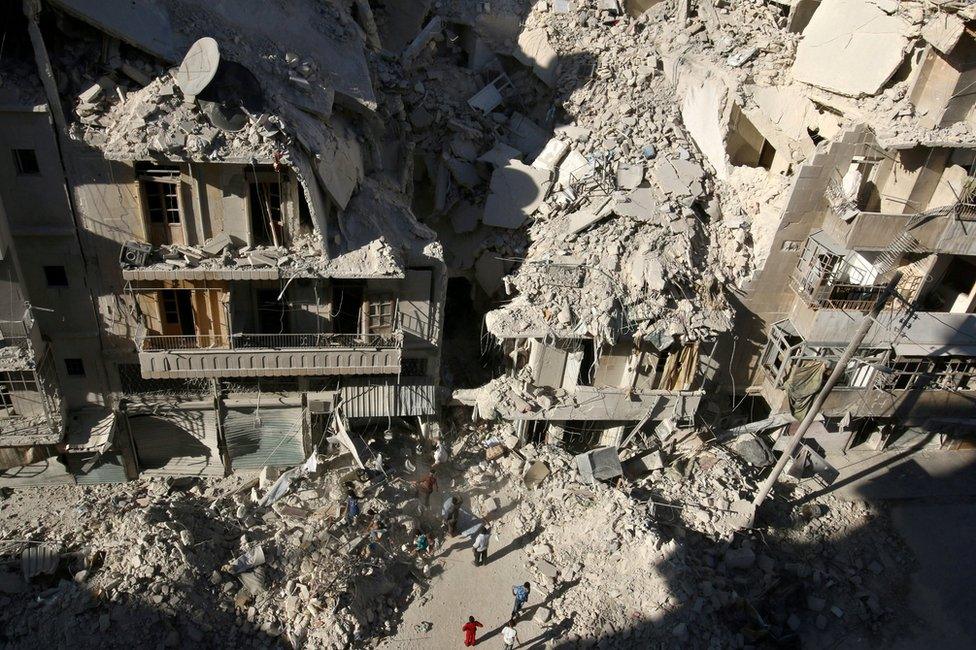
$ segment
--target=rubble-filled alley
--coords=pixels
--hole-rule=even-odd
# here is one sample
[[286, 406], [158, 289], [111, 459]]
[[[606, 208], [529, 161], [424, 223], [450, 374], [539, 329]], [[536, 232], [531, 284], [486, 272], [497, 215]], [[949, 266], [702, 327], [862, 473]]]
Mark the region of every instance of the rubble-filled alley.
[[976, 4], [906, 0], [301, 0], [204, 4], [193, 0], [21, 0], [0, 7], [0, 537], [0, 642], [5, 647], [445, 648], [460, 644], [512, 648], [856, 648], [973, 647], [972, 597], [960, 543], [972, 529], [976, 377], [976, 93]]

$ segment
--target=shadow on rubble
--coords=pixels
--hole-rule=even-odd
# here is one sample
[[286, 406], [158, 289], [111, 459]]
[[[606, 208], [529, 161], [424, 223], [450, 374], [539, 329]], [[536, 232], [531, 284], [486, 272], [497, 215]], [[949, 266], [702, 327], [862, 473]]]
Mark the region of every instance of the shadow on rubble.
[[[782, 484], [762, 509], [756, 528], [733, 535], [730, 541], [715, 540], [684, 528], [649, 517], [646, 525], [661, 536], [661, 545], [671, 551], [657, 566], [670, 595], [655, 612], [623, 610], [612, 598], [613, 589], [640, 589], [623, 576], [620, 585], [612, 586], [601, 603], [604, 611], [617, 609], [617, 616], [604, 615], [606, 634], [590, 639], [574, 634], [572, 622], [548, 629], [547, 647], [568, 648], [585, 647], [608, 648], [656, 647], [851, 648], [895, 647], [910, 648], [935, 639], [931, 635], [953, 636], [945, 647], [969, 647], [976, 638], [976, 623], [966, 614], [975, 603], [967, 584], [972, 573], [962, 569], [966, 562], [935, 558], [936, 566], [945, 576], [912, 575], [921, 565], [887, 517], [872, 514], [889, 506], [878, 503], [868, 515], [853, 514], [843, 501], [799, 504]], [[821, 532], [839, 521], [847, 521], [847, 533], [831, 539]], [[976, 527], [976, 508], [969, 506], [960, 530]], [[921, 595], [912, 588], [916, 578], [934, 584]], [[623, 629], [612, 627], [609, 622], [625, 617], [635, 622]], [[953, 630], [947, 633], [936, 621], [951, 619]], [[542, 639], [533, 641], [523, 647], [541, 647]], [[944, 538], [953, 535], [949, 529], [938, 533]], [[930, 524], [909, 523], [905, 524], [917, 528]], [[945, 526], [960, 526], [959, 522], [945, 522]]]
[[[99, 576], [101, 560], [86, 563], [82, 554], [64, 556], [55, 574], [38, 577], [21, 592], [0, 597], [0, 646], [7, 648], [70, 647], [78, 648], [151, 647], [161, 648], [266, 647], [286, 647], [278, 629], [263, 629], [247, 621], [246, 608], [235, 612], [233, 599], [226, 597], [241, 588], [239, 583], [220, 570], [222, 564], [233, 556], [241, 530], [221, 527], [212, 520], [198, 516], [210, 501], [195, 495], [185, 496], [196, 503], [153, 504], [145, 509], [146, 523], [164, 526], [175, 534], [185, 531], [177, 552], [166, 559], [166, 566], [153, 566], [141, 558], [139, 546], [114, 549], [131, 568], [129, 577], [106, 584]], [[145, 536], [145, 547], [157, 545], [158, 527]], [[163, 572], [170, 573], [165, 581], [155, 579]]]

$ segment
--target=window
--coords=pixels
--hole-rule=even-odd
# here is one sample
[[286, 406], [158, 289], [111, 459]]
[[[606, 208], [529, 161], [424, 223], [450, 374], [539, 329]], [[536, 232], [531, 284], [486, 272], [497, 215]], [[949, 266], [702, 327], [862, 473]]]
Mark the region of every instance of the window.
[[31, 149], [13, 149], [12, 151], [15, 165], [18, 175], [36, 175], [40, 172], [36, 156], [35, 150]]
[[394, 304], [392, 297], [386, 296], [376, 296], [370, 298], [368, 304], [369, 334], [387, 334], [391, 333], [393, 328]]
[[66, 287], [69, 285], [66, 271], [64, 266], [44, 266], [43, 268], [48, 287]]
[[401, 369], [400, 373], [402, 377], [423, 377], [427, 375], [427, 358], [407, 358], [402, 360]]
[[277, 245], [282, 244], [282, 206], [281, 187], [278, 181], [272, 182], [251, 182], [249, 188], [249, 205], [253, 245]]
[[65, 366], [67, 374], [70, 376], [84, 377], [86, 373], [82, 359], [78, 358], [65, 358]]
[[149, 220], [150, 224], [163, 225], [181, 224], [181, 218], [177, 194], [177, 186], [176, 182], [154, 181], [144, 181], [143, 185], [146, 195], [146, 202]]

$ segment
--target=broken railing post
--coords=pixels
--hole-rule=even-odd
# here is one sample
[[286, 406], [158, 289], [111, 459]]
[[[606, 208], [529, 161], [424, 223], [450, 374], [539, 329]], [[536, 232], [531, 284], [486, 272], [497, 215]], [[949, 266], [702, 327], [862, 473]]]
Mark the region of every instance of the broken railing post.
[[885, 289], [876, 300], [870, 312], [864, 316], [857, 331], [837, 362], [828, 378], [811, 405], [808, 411], [771, 472], [759, 489], [752, 503], [752, 522], [754, 525], [756, 513], [801, 442], [804, 435], [819, 413], [823, 405], [833, 388], [837, 383], [876, 319], [895, 290], [902, 277], [902, 272], [896, 272], [886, 285]]

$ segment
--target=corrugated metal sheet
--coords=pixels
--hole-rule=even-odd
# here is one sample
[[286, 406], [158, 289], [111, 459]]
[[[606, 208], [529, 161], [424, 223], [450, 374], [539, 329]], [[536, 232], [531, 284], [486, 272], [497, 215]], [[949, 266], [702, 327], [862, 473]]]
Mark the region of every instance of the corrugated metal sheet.
[[75, 476], [76, 482], [81, 485], [108, 484], [125, 482], [127, 478], [120, 454], [114, 451], [110, 451], [103, 454], [89, 471], [83, 473], [83, 468], [88, 464], [94, 454], [90, 453], [84, 454], [71, 454], [67, 456], [68, 467]]
[[301, 408], [260, 408], [256, 417], [255, 408], [247, 407], [229, 408], [223, 420], [225, 439], [233, 470], [250, 469], [259, 469], [265, 466], [281, 467], [298, 465], [305, 460], [302, 438], [302, 423], [303, 413]]
[[187, 409], [166, 411], [150, 414], [133, 413], [127, 416], [136, 450], [140, 472], [148, 476], [223, 476], [224, 470], [218, 447], [216, 416], [213, 410], [200, 410]]
[[350, 418], [432, 415], [436, 413], [435, 389], [434, 385], [405, 385], [388, 384], [380, 385], [344, 386], [339, 389], [341, 399], [340, 403], [345, 415]]

